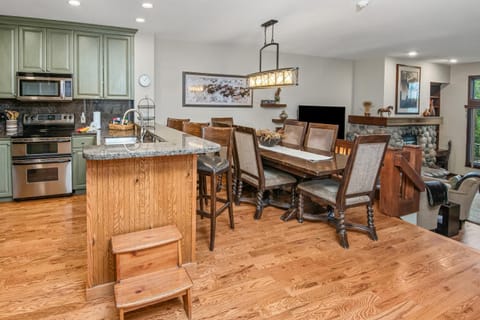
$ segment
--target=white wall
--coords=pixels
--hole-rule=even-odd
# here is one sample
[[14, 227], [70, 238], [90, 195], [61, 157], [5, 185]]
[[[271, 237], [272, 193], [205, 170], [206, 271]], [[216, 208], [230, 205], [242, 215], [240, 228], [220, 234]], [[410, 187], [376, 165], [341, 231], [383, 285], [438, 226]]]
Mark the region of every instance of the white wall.
[[[154, 34], [142, 33], [138, 33], [135, 35], [134, 54], [134, 78], [135, 100], [135, 106], [137, 105], [140, 99], [147, 97], [155, 100], [155, 48], [154, 44], [155, 39]], [[138, 79], [141, 74], [145, 74], [149, 75], [152, 82], [149, 87], [143, 87], [138, 84]]]
[[380, 59], [362, 60], [358, 60], [354, 62], [353, 99], [352, 114], [359, 115], [364, 115], [363, 101], [371, 101], [372, 105], [371, 112], [374, 117], [376, 114], [376, 110], [384, 104], [384, 84], [385, 62], [384, 58], [378, 58]]
[[[384, 94], [384, 105], [392, 105], [395, 109], [396, 87], [396, 64], [402, 64], [412, 66], [417, 66], [421, 67], [420, 102], [420, 106], [419, 115], [421, 116], [423, 111], [429, 108], [430, 86], [430, 82], [447, 83], [450, 81], [450, 65], [435, 64], [416, 60], [406, 59], [396, 59], [387, 57], [385, 60]], [[417, 116], [413, 114], [411, 115], [398, 115], [401, 116]]]
[[443, 116], [444, 122], [440, 130], [440, 146], [446, 146], [448, 140], [452, 140], [452, 152], [449, 161], [449, 170], [456, 173], [462, 174], [474, 170], [470, 168], [465, 167], [466, 143], [467, 112], [464, 106], [467, 104], [468, 100], [467, 96], [468, 92], [468, 76], [473, 75], [480, 75], [480, 63], [473, 63], [469, 64], [461, 64], [451, 66], [450, 84], [441, 89], [441, 115]]
[[[213, 116], [233, 116], [237, 124], [249, 125], [258, 128], [273, 128], [272, 118], [278, 118], [282, 108], [260, 108], [260, 99], [273, 99], [275, 89], [258, 89], [253, 92], [253, 108], [197, 107], [182, 107], [182, 71], [240, 75], [244, 75], [258, 71], [258, 48], [247, 48], [219, 46], [209, 46], [201, 44], [166, 40], [156, 37], [155, 42], [155, 94], [157, 106], [157, 122], [165, 123], [167, 117], [189, 118], [193, 121], [206, 122]], [[349, 60], [327, 59], [298, 55], [280, 54], [280, 67], [299, 66], [299, 87], [282, 87], [281, 102], [287, 104], [286, 111], [291, 118], [296, 118], [298, 104], [325, 105], [339, 105], [346, 106], [349, 114], [352, 101], [353, 62]], [[266, 51], [263, 58], [264, 65], [269, 69], [274, 58], [272, 53]]]

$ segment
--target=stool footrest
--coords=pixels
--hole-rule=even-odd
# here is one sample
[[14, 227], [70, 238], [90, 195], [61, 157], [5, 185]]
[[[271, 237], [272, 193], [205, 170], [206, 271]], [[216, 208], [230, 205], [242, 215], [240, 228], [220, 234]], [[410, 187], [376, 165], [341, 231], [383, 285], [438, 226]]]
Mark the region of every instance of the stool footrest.
[[128, 309], [132, 310], [156, 303], [179, 296], [185, 295], [187, 290], [191, 289], [193, 283], [184, 268], [173, 268], [161, 271], [146, 274], [133, 277], [123, 280], [116, 284], [114, 288], [116, 305], [118, 309]]
[[170, 225], [161, 227], [118, 235], [112, 237], [112, 252], [115, 254], [137, 251], [168, 244], [179, 240], [183, 237], [176, 226]]

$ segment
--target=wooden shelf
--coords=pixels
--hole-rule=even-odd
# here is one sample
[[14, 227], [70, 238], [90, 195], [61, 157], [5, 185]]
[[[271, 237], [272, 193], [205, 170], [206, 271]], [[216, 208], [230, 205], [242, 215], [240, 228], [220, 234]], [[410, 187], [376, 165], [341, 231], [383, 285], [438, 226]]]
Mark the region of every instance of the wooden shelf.
[[443, 123], [443, 117], [380, 117], [370, 116], [370, 117], [350, 115], [348, 118], [348, 122], [354, 124], [374, 125], [379, 126], [402, 126], [425, 125], [439, 125]]
[[274, 104], [260, 104], [261, 107], [265, 107], [278, 108], [285, 107], [288, 105], [284, 104], [272, 103]]

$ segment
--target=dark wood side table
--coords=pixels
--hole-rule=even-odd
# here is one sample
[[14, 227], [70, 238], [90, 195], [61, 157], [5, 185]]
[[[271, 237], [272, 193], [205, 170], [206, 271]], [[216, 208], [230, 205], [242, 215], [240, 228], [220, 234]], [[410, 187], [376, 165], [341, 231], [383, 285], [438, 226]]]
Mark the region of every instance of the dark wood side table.
[[438, 216], [436, 232], [446, 236], [451, 237], [457, 235], [459, 231], [459, 227], [460, 221], [459, 222], [460, 206], [457, 204], [451, 203], [447, 203], [440, 207]]

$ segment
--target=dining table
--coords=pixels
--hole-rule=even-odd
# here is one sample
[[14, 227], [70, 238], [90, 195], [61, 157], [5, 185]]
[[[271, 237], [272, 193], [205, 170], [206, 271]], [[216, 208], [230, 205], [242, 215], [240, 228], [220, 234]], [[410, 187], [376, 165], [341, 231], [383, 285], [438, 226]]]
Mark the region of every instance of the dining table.
[[[296, 149], [291, 147], [281, 146], [277, 145], [272, 147], [260, 146], [260, 152], [264, 165], [266, 165], [291, 174], [295, 176], [300, 180], [327, 178], [334, 174], [341, 174], [345, 167], [347, 162], [348, 156], [343, 154], [337, 154], [309, 148]], [[295, 205], [289, 208], [281, 217], [282, 221], [287, 221], [297, 216], [297, 206]]]

